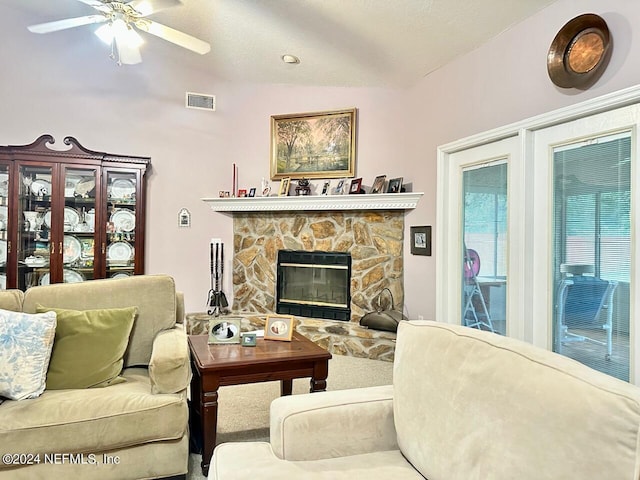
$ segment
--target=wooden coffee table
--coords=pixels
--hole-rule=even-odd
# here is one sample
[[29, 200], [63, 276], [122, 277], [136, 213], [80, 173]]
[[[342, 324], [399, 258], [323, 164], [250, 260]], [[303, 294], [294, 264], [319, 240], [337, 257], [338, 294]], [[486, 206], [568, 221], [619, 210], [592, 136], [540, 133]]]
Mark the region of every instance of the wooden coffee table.
[[281, 395], [291, 395], [293, 379], [310, 377], [310, 392], [325, 391], [328, 372], [328, 362], [332, 355], [296, 331], [290, 342], [258, 339], [256, 347], [248, 347], [237, 344], [224, 344], [208, 345], [208, 335], [190, 335], [188, 339], [191, 352], [191, 360], [193, 376], [191, 383], [191, 417], [192, 435], [202, 435], [202, 471], [207, 475], [216, 440], [218, 405], [218, 390], [221, 386], [281, 380]]

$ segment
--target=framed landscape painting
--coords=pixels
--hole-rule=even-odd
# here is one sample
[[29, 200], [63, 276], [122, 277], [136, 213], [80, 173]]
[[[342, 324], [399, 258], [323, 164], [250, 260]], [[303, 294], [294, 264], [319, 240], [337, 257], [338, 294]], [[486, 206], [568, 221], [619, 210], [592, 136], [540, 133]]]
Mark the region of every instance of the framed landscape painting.
[[270, 171], [272, 180], [290, 177], [294, 179], [303, 178], [336, 178], [353, 177], [355, 173], [356, 108], [342, 110], [271, 116], [271, 167]]

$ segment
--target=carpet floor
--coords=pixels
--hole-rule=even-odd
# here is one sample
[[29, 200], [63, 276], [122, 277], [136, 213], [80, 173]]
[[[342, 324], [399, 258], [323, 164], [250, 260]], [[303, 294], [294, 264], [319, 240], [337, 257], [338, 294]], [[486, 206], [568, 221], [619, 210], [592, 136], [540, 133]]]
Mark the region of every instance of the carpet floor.
[[[217, 443], [236, 441], [269, 441], [269, 404], [280, 395], [280, 382], [265, 382], [255, 384], [221, 387], [219, 391], [219, 399]], [[338, 390], [391, 384], [393, 364], [389, 362], [365, 359], [347, 356], [334, 355], [329, 364], [329, 373], [327, 381], [327, 390]], [[196, 454], [190, 455], [188, 480], [205, 480], [200, 467], [201, 456]], [[295, 379], [293, 383], [293, 394], [309, 393], [309, 379]]]

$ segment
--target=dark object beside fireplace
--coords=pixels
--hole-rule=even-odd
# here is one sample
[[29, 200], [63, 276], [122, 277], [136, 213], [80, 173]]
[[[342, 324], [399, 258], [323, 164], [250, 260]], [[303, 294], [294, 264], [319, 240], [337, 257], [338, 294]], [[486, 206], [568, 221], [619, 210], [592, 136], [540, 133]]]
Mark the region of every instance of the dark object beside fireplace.
[[350, 253], [314, 251], [280, 250], [278, 254], [276, 296], [276, 312], [280, 314], [286, 314], [314, 318], [320, 318], [336, 320], [349, 321], [351, 312], [350, 308], [351, 258]]

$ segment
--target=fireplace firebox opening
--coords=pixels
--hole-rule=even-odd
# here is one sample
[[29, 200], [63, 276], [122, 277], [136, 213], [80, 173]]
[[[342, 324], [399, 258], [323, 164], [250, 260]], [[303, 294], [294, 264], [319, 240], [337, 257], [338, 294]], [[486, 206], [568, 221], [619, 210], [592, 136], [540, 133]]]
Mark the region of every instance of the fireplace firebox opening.
[[350, 292], [351, 276], [351, 257], [350, 253], [314, 251], [280, 250], [278, 254], [276, 294], [276, 313], [285, 314], [314, 318], [349, 321], [351, 313], [351, 296]]

